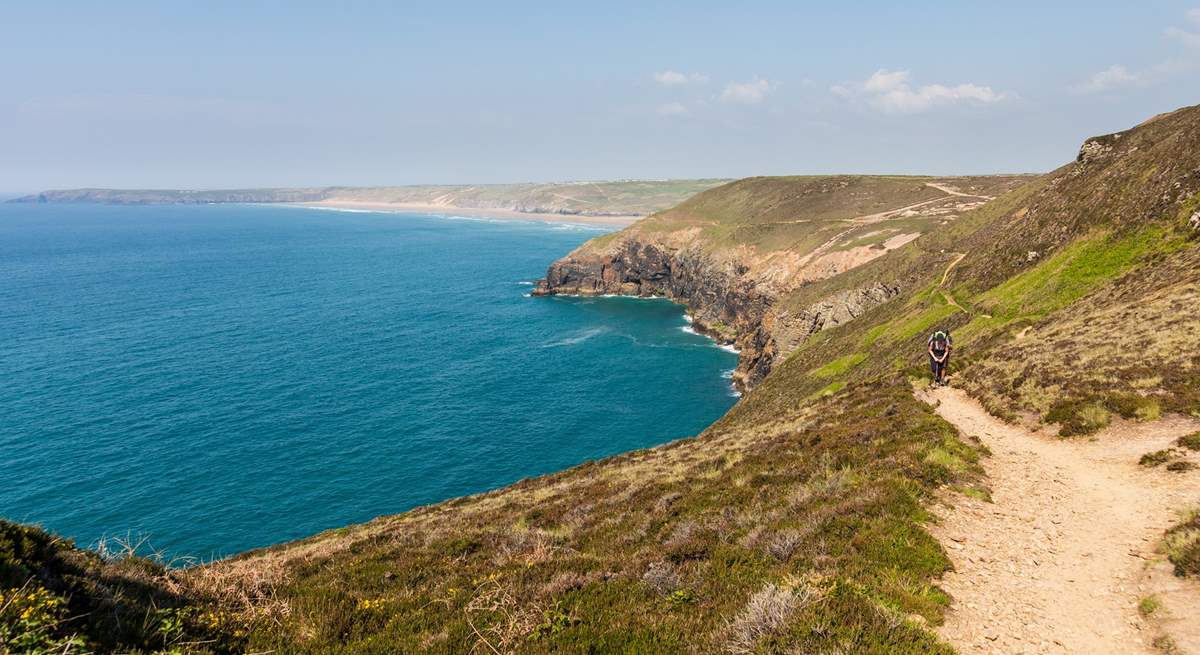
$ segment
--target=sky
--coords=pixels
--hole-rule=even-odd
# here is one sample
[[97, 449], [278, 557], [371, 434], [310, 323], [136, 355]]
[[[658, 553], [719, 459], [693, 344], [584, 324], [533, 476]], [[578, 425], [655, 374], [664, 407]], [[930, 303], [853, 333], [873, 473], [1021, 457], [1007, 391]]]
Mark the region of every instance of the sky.
[[0, 7], [0, 193], [76, 187], [179, 188], [511, 182], [841, 173], [967, 174], [1046, 171], [1072, 160], [1085, 137], [1129, 128], [1155, 114], [1200, 102], [1200, 2], [740, 2], [439, 2], [435, 3], [171, 2], [5, 2]]

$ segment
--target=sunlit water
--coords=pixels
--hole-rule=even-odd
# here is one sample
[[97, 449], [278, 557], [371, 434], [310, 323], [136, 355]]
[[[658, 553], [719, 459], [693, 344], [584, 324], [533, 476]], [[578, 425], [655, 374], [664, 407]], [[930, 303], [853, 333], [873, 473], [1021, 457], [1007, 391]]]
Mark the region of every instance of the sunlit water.
[[38, 523], [87, 545], [104, 536], [143, 535], [170, 555], [213, 556], [271, 544], [464, 494], [478, 492], [589, 460], [698, 433], [734, 403], [727, 376], [736, 356], [688, 330], [682, 308], [662, 300], [530, 298], [530, 284], [555, 259], [600, 232], [581, 226], [262, 206], [0, 205], [0, 517]]

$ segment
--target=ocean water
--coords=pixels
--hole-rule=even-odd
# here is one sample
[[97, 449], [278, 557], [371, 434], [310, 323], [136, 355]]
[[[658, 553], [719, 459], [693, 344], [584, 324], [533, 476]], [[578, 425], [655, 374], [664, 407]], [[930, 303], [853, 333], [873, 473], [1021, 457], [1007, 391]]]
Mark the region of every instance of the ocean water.
[[735, 403], [727, 378], [736, 356], [689, 330], [681, 307], [662, 300], [533, 298], [527, 292], [549, 263], [600, 231], [583, 226], [261, 206], [180, 206], [0, 205], [0, 517], [38, 523], [88, 546], [103, 537], [139, 535], [169, 555], [209, 558], [276, 543], [464, 494], [479, 492], [585, 461], [696, 434]]

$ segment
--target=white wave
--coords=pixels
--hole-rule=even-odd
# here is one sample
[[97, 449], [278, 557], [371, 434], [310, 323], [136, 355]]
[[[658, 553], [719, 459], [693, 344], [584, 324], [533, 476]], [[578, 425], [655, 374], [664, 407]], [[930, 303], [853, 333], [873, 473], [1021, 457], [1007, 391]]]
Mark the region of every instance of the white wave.
[[[343, 213], [372, 214], [382, 214], [397, 213], [390, 211], [384, 210], [345, 208], [339, 207], [312, 206], [302, 206], [298, 208], [325, 211], [329, 211]], [[284, 206], [289, 206], [285, 204]]]
[[726, 371], [721, 374], [721, 377], [727, 379], [732, 379], [735, 369], [731, 369], [727, 371]]
[[570, 231], [593, 232], [608, 232], [613, 231], [613, 228], [592, 225], [572, 223], [568, 223], [548, 222], [554, 227], [550, 228], [557, 231]]
[[703, 336], [709, 339], [713, 346], [722, 350], [735, 354], [739, 354], [741, 352], [732, 344], [723, 344], [718, 342], [708, 335], [703, 334], [699, 332], [692, 326], [690, 320], [688, 325], [683, 326], [679, 329], [686, 333], [699, 336]]
[[531, 281], [520, 281], [516, 284], [523, 286], [533, 286], [535, 283]]
[[558, 347], [578, 344], [608, 331], [607, 328], [591, 328], [576, 334], [551, 343], [543, 344], [542, 348]]
[[685, 313], [683, 317], [685, 321], [689, 324], [695, 323], [694, 322], [694, 318], [689, 314]]

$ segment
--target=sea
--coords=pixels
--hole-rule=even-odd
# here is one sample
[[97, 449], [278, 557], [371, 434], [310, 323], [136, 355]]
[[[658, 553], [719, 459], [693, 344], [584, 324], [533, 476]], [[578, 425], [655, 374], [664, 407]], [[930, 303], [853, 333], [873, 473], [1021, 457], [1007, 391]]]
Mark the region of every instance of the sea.
[[478, 493], [596, 459], [697, 434], [737, 402], [729, 381], [737, 354], [690, 330], [683, 307], [662, 299], [530, 297], [531, 286], [552, 261], [610, 228], [571, 224], [263, 205], [198, 205], [0, 204], [0, 518], [41, 525], [86, 547], [133, 541], [173, 562], [205, 561], [467, 494]]

